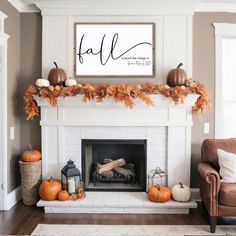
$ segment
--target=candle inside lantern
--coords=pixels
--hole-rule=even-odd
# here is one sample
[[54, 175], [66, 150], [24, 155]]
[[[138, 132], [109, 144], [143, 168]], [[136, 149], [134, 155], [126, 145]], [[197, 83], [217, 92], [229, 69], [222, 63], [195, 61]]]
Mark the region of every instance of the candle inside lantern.
[[75, 182], [74, 178], [68, 178], [68, 190], [69, 194], [75, 193]]

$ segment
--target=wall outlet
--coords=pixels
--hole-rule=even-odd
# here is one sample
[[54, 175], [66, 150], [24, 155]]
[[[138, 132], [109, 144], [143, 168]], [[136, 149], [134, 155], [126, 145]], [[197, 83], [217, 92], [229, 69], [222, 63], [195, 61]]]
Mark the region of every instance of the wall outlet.
[[15, 138], [15, 132], [14, 127], [10, 127], [10, 140], [14, 140]]
[[204, 134], [209, 134], [210, 132], [210, 123], [206, 123], [208, 122], [204, 123]]

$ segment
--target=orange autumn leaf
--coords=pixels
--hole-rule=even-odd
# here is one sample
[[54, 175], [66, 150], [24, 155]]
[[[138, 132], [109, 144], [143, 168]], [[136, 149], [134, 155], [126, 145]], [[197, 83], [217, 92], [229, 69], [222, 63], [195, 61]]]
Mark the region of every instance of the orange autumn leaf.
[[176, 104], [183, 103], [186, 97], [190, 94], [199, 94], [199, 97], [196, 102], [194, 107], [192, 109], [193, 114], [202, 114], [206, 109], [210, 107], [210, 99], [207, 90], [204, 85], [199, 82], [195, 82], [188, 86], [177, 86], [171, 89], [168, 85], [160, 84], [155, 84], [147, 83], [144, 85], [132, 85], [128, 84], [112, 85], [105, 84], [103, 85], [93, 85], [89, 84], [81, 85], [80, 84], [69, 87], [51, 86], [47, 88], [43, 87], [38, 87], [34, 85], [30, 85], [27, 89], [24, 96], [25, 106], [25, 110], [28, 120], [31, 120], [35, 117], [39, 115], [39, 109], [35, 100], [34, 101], [34, 96], [38, 96], [44, 99], [52, 106], [56, 107], [58, 104], [57, 98], [61, 97], [74, 96], [83, 95], [82, 101], [87, 102], [91, 100], [94, 100], [99, 103], [103, 102], [106, 97], [110, 97], [112, 99], [116, 102], [122, 103], [128, 108], [132, 109], [135, 105], [135, 99], [139, 99], [149, 106], [155, 106], [150, 96], [154, 94], [160, 94], [164, 96], [172, 99]]

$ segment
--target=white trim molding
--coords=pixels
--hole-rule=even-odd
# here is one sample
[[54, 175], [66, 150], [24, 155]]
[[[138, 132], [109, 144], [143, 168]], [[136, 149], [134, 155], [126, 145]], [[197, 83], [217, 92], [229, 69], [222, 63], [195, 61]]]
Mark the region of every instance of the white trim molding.
[[0, 105], [0, 209], [4, 209], [7, 201], [7, 146], [7, 42], [9, 37], [4, 31], [4, 22], [7, 17], [7, 15], [6, 15], [0, 11], [0, 60], [1, 64], [0, 73], [3, 75], [0, 81], [0, 93], [2, 97], [1, 96]]
[[201, 3], [197, 9], [195, 9], [195, 12], [222, 12], [235, 13], [236, 11], [236, 6], [235, 2], [233, 3], [228, 3], [221, 1], [223, 2], [217, 2], [211, 1], [213, 2], [205, 2]]
[[7, 195], [7, 200], [5, 205], [4, 210], [8, 210], [12, 208], [15, 204], [21, 200], [21, 186], [19, 186]]
[[7, 0], [20, 12], [42, 12], [42, 15], [105, 15], [109, 15], [109, 13], [115, 9], [115, 15], [143, 15], [143, 9], [149, 9], [148, 15], [191, 15], [195, 12], [223, 12], [236, 13], [236, 4], [234, 0], [165, 0], [149, 0], [143, 1], [129, 0], [126, 4], [121, 0], [110, 1], [108, 0], [100, 0], [99, 2], [95, 0], [71, 0], [69, 4], [67, 0], [30, 0], [26, 2], [21, 0]]
[[40, 12], [40, 11], [36, 6], [35, 4], [27, 4], [20, 1], [22, 0], [8, 0], [9, 3], [14, 7], [21, 13], [27, 13]]
[[83, 15], [81, 16], [90, 15], [112, 15], [129, 15], [133, 15], [137, 16], [146, 15], [150, 16], [153, 15], [192, 15], [195, 9], [202, 0], [147, 0], [145, 1], [129, 0], [125, 2], [125, 4], [123, 0], [110, 1], [111, 0], [99, 0], [101, 1], [93, 0], [72, 0], [69, 5], [67, 0], [61, 0], [57, 1], [51, 0], [34, 0], [35, 5], [41, 10], [42, 15]]
[[43, 15], [109, 15], [110, 12], [114, 12], [113, 15], [143, 15], [143, 9], [148, 10], [148, 15], [191, 15], [195, 12], [227, 12], [236, 13], [236, 4], [234, 0], [148, 0], [144, 1], [130, 0], [126, 1], [124, 5], [124, 0], [117, 0], [113, 1], [107, 0], [71, 0], [69, 4], [67, 0], [30, 0], [28, 4], [20, 2], [23, 0], [8, 0], [11, 2], [22, 12], [31, 12], [38, 11], [38, 7], [40, 9]]
[[222, 87], [223, 83], [222, 79], [223, 77], [223, 66], [222, 68], [223, 62], [223, 39], [232, 38], [236, 38], [236, 24], [222, 23], [212, 23], [215, 28], [215, 138], [222, 138], [223, 130], [223, 95]]

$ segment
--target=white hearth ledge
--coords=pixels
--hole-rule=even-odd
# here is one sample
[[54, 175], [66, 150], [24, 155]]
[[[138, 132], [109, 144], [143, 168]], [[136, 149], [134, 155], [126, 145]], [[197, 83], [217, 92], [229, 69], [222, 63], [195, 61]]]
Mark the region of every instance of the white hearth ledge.
[[70, 201], [46, 201], [40, 200], [37, 204], [38, 207], [44, 207], [45, 213], [98, 213], [129, 214], [188, 214], [190, 208], [197, 208], [197, 203], [193, 200], [186, 202], [178, 202], [171, 200], [165, 203], [154, 203], [147, 199], [147, 194], [140, 192], [86, 192], [87, 196], [84, 200]]

